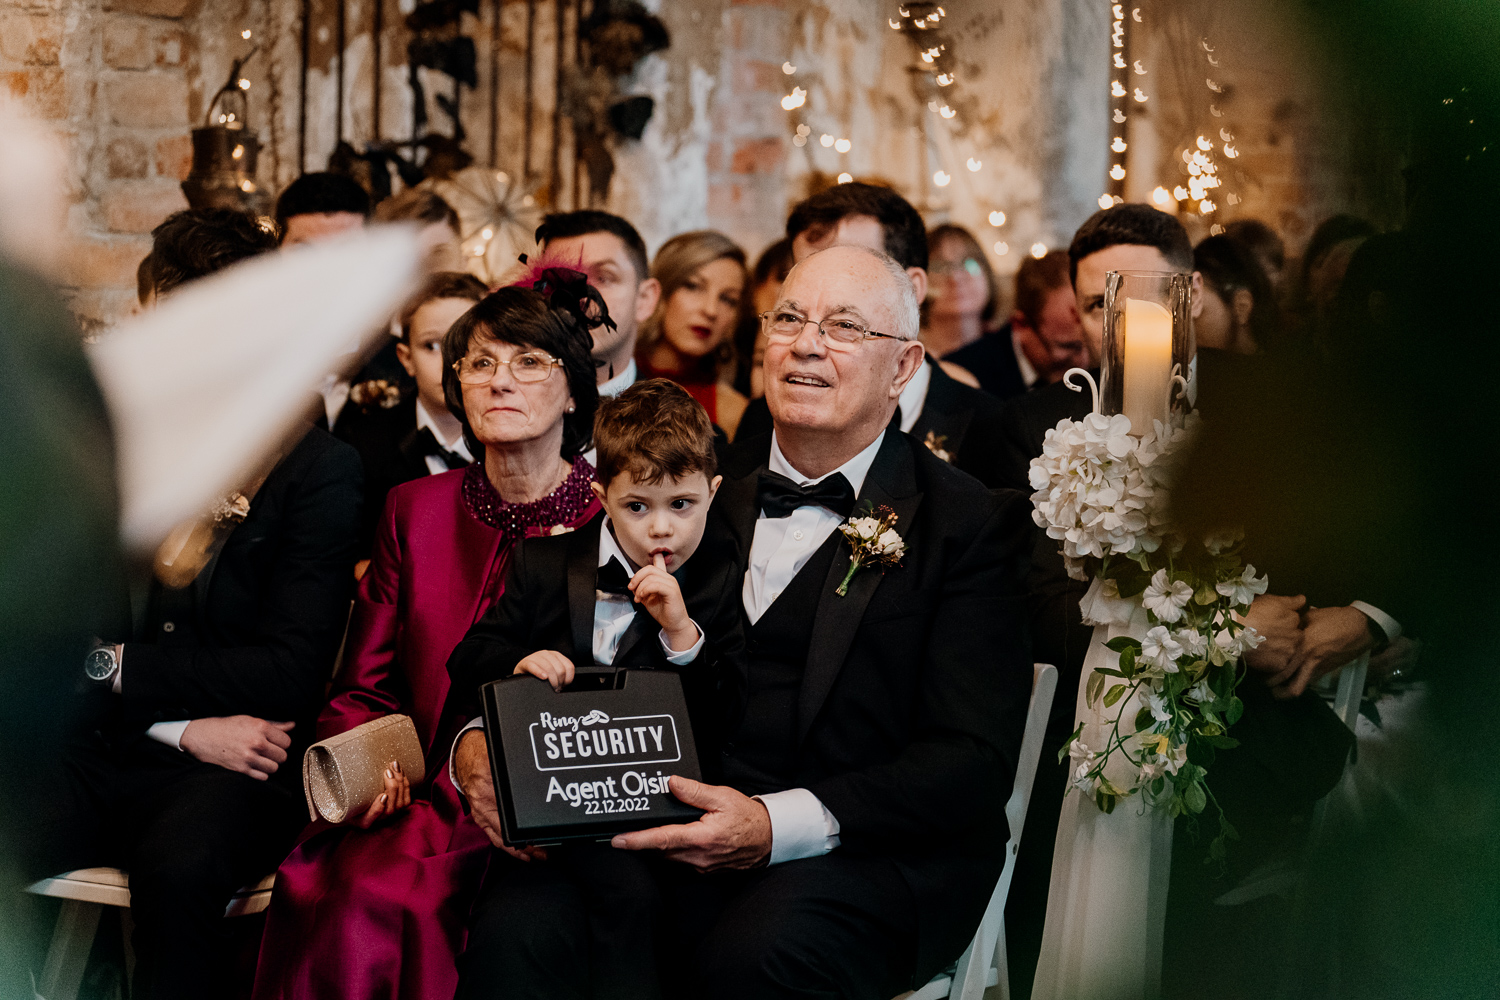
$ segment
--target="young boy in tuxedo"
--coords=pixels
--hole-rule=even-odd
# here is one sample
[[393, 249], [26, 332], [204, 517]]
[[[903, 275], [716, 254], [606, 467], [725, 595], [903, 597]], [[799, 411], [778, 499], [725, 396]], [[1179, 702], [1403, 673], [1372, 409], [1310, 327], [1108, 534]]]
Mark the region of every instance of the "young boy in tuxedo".
[[[573, 533], [527, 539], [515, 551], [503, 595], [456, 648], [448, 664], [454, 691], [469, 695], [485, 682], [513, 673], [534, 675], [559, 690], [572, 682], [579, 664], [674, 670], [680, 674], [705, 778], [714, 780], [721, 743], [717, 694], [726, 661], [743, 649], [738, 572], [731, 539], [705, 532], [709, 506], [718, 488], [712, 426], [704, 409], [674, 382], [658, 379], [638, 382], [614, 398], [601, 400], [595, 423], [598, 480], [592, 485], [604, 512]], [[656, 888], [644, 858], [600, 843], [574, 843], [548, 849], [546, 864], [574, 883], [587, 902], [592, 997], [613, 999], [657, 996]]]

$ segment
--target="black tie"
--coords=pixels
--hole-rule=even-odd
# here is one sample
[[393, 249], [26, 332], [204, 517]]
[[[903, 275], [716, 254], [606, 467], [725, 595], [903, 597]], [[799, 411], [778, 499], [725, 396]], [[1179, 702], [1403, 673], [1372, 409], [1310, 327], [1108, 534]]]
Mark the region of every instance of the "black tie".
[[809, 506], [822, 506], [845, 518], [849, 515], [855, 505], [855, 494], [852, 486], [842, 473], [835, 473], [814, 484], [803, 487], [786, 477], [770, 471], [760, 473], [757, 490], [757, 503], [768, 519], [786, 517], [799, 508]]
[[418, 430], [416, 442], [417, 448], [424, 457], [434, 455], [440, 456], [449, 470], [464, 468], [471, 463], [460, 455], [443, 447], [438, 441], [430, 428], [424, 427]]
[[633, 600], [633, 595], [628, 586], [633, 575], [621, 564], [618, 558], [611, 557], [605, 565], [598, 568], [596, 579], [596, 591]]

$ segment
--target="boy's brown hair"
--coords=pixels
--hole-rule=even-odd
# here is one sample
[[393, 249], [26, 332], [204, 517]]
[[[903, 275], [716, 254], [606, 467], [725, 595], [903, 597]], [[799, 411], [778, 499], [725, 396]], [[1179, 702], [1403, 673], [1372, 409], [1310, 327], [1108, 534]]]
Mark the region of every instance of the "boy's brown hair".
[[614, 398], [601, 398], [596, 415], [594, 433], [599, 481], [606, 489], [620, 473], [628, 471], [637, 482], [655, 485], [665, 477], [678, 481], [698, 471], [711, 481], [716, 471], [713, 427], [703, 407], [683, 388], [667, 379], [651, 379], [635, 383]]

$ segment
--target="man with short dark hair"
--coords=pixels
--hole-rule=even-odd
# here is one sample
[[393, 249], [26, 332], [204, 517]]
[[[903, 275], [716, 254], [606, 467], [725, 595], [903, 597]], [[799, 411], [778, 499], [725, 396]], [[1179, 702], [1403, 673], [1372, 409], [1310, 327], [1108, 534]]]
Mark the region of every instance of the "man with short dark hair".
[[[926, 228], [918, 211], [895, 191], [879, 186], [852, 182], [831, 187], [796, 206], [787, 221], [787, 236], [792, 242], [794, 260], [800, 262], [819, 250], [835, 245], [859, 245], [887, 254], [904, 269], [919, 304], [926, 295], [928, 280], [926, 269], [929, 258]], [[1000, 401], [949, 376], [936, 361], [928, 357], [907, 383], [897, 406], [899, 428], [927, 446], [933, 453], [991, 486], [995, 485], [994, 422]], [[770, 432], [770, 410], [764, 398], [749, 402], [735, 437], [738, 443]]]
[[305, 173], [285, 188], [277, 199], [275, 211], [277, 230], [283, 247], [321, 241], [364, 226], [371, 212], [370, 198], [366, 190], [350, 177], [329, 172]]
[[1026, 256], [1015, 276], [1015, 308], [1006, 324], [996, 331], [950, 354], [944, 358], [977, 376], [981, 388], [1003, 400], [1058, 381], [1069, 367], [1086, 367], [1090, 362], [1069, 277], [1069, 257], [1065, 251], [1054, 250], [1039, 258]]
[[[101, 865], [118, 866], [129, 873], [136, 962], [132, 995], [144, 998], [194, 998], [232, 993], [219, 979], [229, 965], [223, 914], [232, 894], [275, 868], [306, 821], [297, 764], [309, 742], [348, 615], [361, 492], [358, 454], [320, 429], [292, 436], [275, 465], [251, 476], [202, 518], [174, 529], [157, 553], [148, 578], [131, 587], [134, 613], [79, 663], [77, 678], [92, 720], [66, 754], [51, 796], [26, 804], [54, 873]], [[177, 212], [155, 230], [150, 260], [150, 299], [171, 295], [181, 284], [272, 248], [272, 241], [248, 218], [223, 209]]]
[[142, 307], [150, 307], [157, 299], [184, 284], [276, 247], [276, 236], [244, 213], [227, 209], [201, 209], [174, 213], [154, 229], [152, 248], [137, 268], [138, 299]]
[[635, 352], [640, 325], [652, 316], [660, 298], [660, 284], [651, 276], [645, 244], [633, 225], [619, 216], [596, 210], [582, 210], [547, 215], [535, 235], [541, 253], [583, 271], [604, 299], [615, 326], [601, 325], [593, 328], [593, 355], [598, 371], [598, 389], [602, 396], [614, 396], [637, 380]]

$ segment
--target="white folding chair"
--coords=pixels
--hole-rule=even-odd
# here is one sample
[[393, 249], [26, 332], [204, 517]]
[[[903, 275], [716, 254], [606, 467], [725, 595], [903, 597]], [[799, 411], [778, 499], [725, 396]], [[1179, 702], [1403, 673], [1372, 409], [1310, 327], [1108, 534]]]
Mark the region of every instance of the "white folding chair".
[[[38, 995], [45, 1000], [76, 1000], [104, 905], [128, 909], [130, 901], [128, 874], [115, 868], [90, 868], [70, 872], [33, 883], [26, 891], [63, 900], [38, 988]], [[234, 894], [226, 908], [225, 918], [259, 913], [268, 907], [275, 878], [274, 873]], [[128, 933], [125, 940], [127, 963], [132, 957]]]
[[1031, 792], [1037, 773], [1043, 739], [1057, 684], [1057, 671], [1053, 665], [1034, 664], [1033, 688], [1020, 750], [1013, 790], [1005, 809], [1009, 833], [1003, 869], [973, 940], [952, 969], [935, 977], [919, 990], [905, 995], [905, 1000], [934, 1000], [951, 997], [957, 1000], [981, 1000], [986, 987], [999, 985], [1001, 1000], [1009, 1000], [1008, 965], [1004, 928], [1004, 911]]

